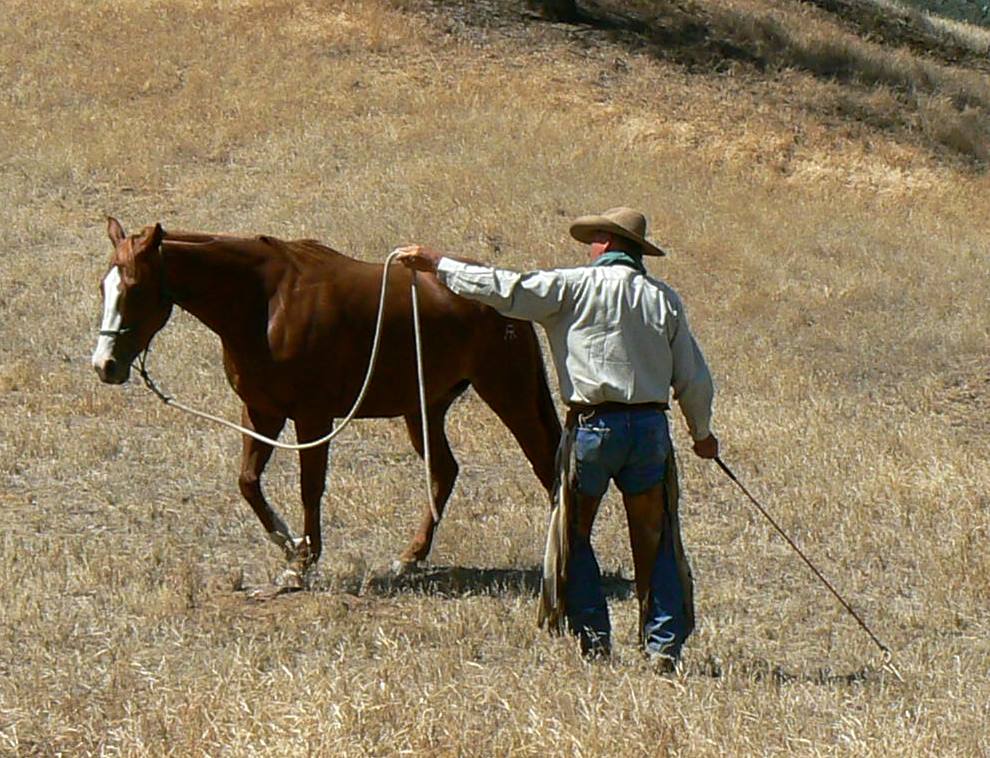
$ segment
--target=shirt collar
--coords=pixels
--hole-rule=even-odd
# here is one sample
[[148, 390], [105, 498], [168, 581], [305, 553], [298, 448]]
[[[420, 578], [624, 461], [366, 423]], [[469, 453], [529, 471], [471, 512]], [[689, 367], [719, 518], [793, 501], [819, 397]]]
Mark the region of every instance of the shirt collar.
[[601, 255], [593, 262], [592, 266], [604, 266], [623, 265], [631, 267], [640, 273], [646, 275], [647, 271], [641, 257], [621, 251], [610, 251]]

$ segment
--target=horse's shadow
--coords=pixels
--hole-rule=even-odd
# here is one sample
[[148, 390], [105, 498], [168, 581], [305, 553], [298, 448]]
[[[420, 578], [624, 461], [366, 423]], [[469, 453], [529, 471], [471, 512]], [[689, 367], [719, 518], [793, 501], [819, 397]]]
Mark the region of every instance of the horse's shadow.
[[[509, 568], [488, 568], [453, 566], [429, 566], [397, 574], [390, 572], [379, 572], [366, 578], [362, 588], [365, 593], [380, 595], [420, 594], [444, 597], [460, 597], [474, 595], [502, 596], [506, 595], [535, 596], [540, 592], [542, 569], [538, 567], [513, 569]], [[635, 595], [633, 582], [614, 572], [602, 574], [602, 587], [606, 598], [626, 599]]]

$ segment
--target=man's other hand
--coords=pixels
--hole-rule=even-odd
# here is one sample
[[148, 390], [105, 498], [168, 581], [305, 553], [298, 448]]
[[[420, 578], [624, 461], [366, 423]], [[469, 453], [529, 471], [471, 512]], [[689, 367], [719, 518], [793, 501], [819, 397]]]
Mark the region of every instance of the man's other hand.
[[399, 246], [394, 252], [400, 253], [395, 259], [410, 269], [423, 272], [436, 273], [437, 265], [443, 254], [424, 246], [418, 245]]
[[695, 441], [693, 445], [693, 450], [695, 454], [704, 459], [713, 459], [717, 457], [719, 452], [719, 445], [718, 440], [713, 433], [706, 438], [699, 441]]

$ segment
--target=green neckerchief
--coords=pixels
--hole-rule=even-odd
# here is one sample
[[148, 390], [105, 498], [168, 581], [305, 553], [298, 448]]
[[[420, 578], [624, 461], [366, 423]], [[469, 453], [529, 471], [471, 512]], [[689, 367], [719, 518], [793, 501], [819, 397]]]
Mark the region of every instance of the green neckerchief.
[[647, 275], [647, 271], [641, 256], [635, 255], [620, 251], [610, 251], [601, 255], [594, 261], [593, 266], [601, 266], [624, 265], [632, 267], [643, 275]]

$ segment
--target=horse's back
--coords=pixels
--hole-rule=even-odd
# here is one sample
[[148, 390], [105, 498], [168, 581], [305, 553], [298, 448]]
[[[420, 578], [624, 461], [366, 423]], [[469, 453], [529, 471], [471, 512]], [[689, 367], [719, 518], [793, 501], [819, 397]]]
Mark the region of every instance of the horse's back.
[[[246, 403], [252, 395], [270, 396], [289, 416], [306, 406], [319, 406], [336, 415], [347, 409], [358, 389], [370, 355], [384, 274], [383, 262], [370, 262], [347, 256], [314, 239], [285, 240], [267, 235], [249, 236], [183, 231], [167, 232], [168, 243], [194, 246], [209, 253], [250, 259], [257, 264], [267, 291], [266, 302], [259, 303], [266, 332], [258, 335], [261, 350], [232, 355]], [[456, 295], [432, 275], [419, 274], [417, 291], [426, 363], [427, 385], [439, 396], [467, 381], [485, 388], [487, 392], [526, 404], [525, 396], [543, 406], [549, 398], [539, 345], [532, 324], [506, 318], [492, 308]], [[416, 404], [411, 295], [412, 271], [394, 264], [387, 273], [388, 289], [378, 366], [360, 415], [389, 416], [415, 411]]]

